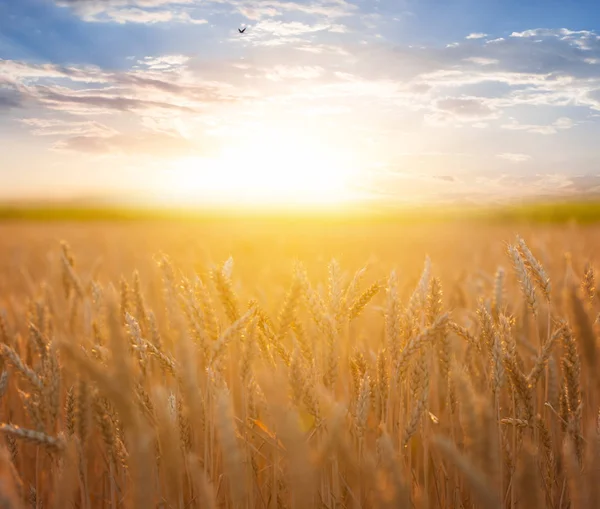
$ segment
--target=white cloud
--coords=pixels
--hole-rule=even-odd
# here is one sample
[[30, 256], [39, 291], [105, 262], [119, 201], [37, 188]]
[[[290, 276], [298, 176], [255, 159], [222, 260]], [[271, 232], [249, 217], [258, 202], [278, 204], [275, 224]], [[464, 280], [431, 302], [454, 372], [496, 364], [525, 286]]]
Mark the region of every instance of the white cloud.
[[329, 27], [329, 32], [334, 33], [348, 33], [349, 31], [348, 27], [344, 25], [340, 24], [334, 24]]
[[348, 16], [357, 11], [357, 6], [352, 3], [345, 0], [314, 0], [309, 2], [286, 0], [213, 0], [209, 3], [221, 4], [226, 5], [228, 9], [235, 9], [241, 14], [249, 19], [256, 21], [292, 13], [297, 13], [320, 18], [335, 19]]
[[510, 130], [525, 131], [538, 134], [547, 135], [551, 135], [555, 134], [561, 130], [565, 130], [570, 129], [577, 124], [571, 118], [565, 117], [561, 117], [552, 123], [547, 125], [529, 124], [523, 124], [513, 119], [508, 123], [501, 125], [501, 128]]
[[260, 22], [251, 28], [250, 34], [268, 34], [274, 36], [282, 37], [306, 34], [327, 30], [331, 28], [331, 25], [322, 23], [320, 24], [310, 25], [299, 22], [285, 22], [273, 20], [266, 20]]
[[110, 136], [116, 134], [116, 130], [96, 121], [82, 121], [66, 120], [54, 118], [24, 118], [19, 121], [30, 128], [33, 135], [38, 136], [94, 136], [98, 137], [105, 136]]
[[[192, 17], [189, 12], [191, 8], [203, 8], [210, 12], [221, 6], [229, 13], [233, 11], [238, 13], [253, 21], [258, 21], [294, 13], [329, 19], [338, 19], [349, 15], [356, 11], [356, 6], [345, 0], [316, 0], [306, 3], [302, 1], [279, 0], [121, 0], [55, 0], [58, 5], [71, 8], [83, 20], [89, 22], [142, 23], [163, 23], [167, 22], [190, 23], [205, 23], [205, 19], [197, 19]], [[336, 30], [341, 30], [338, 25]]]
[[191, 142], [181, 136], [156, 132], [143, 132], [134, 134], [118, 133], [107, 136], [85, 135], [73, 136], [59, 141], [54, 144], [53, 149], [59, 151], [80, 152], [99, 155], [131, 155], [135, 156], [142, 155], [167, 158], [198, 154], [198, 148]]
[[518, 32], [512, 32], [510, 36], [511, 37], [521, 38], [538, 36], [543, 34], [540, 34], [538, 29], [531, 29], [526, 31]]
[[[155, 23], [168, 22], [173, 20], [173, 13], [167, 10], [152, 11], [148, 11], [136, 8], [131, 8], [129, 9], [118, 9], [105, 11], [103, 14], [110, 20], [120, 24], [128, 23]], [[91, 18], [90, 21], [102, 21], [102, 19], [96, 18]]]
[[204, 19], [200, 19], [192, 18], [188, 12], [181, 12], [166, 10], [152, 10], [152, 11], [135, 8], [129, 9], [117, 9], [104, 11], [101, 17], [97, 16], [87, 19], [87, 21], [94, 22], [100, 22], [113, 21], [119, 24], [132, 23], [141, 23], [145, 24], [164, 23], [170, 22], [179, 23], [195, 24], [199, 25], [209, 23]]
[[531, 29], [520, 32], [512, 32], [510, 37], [522, 38], [545, 37], [560, 37], [564, 39], [584, 37], [596, 37], [594, 32], [585, 30], [575, 31], [564, 28], [557, 29], [536, 28], [538, 29]]
[[321, 34], [326, 32], [337, 33], [344, 33], [348, 30], [342, 25], [318, 22], [313, 24], [310, 24], [298, 21], [285, 21], [269, 19], [259, 21], [256, 25], [249, 26], [243, 37], [239, 37], [236, 29], [232, 41], [241, 44], [249, 43], [255, 46], [268, 46], [272, 47], [286, 45], [292, 45], [298, 49], [302, 49], [306, 51], [320, 52], [324, 46], [316, 44], [317, 49], [310, 49], [306, 44], [307, 40], [312, 40], [315, 34]]
[[309, 53], [318, 54], [327, 54], [325, 53], [333, 54], [339, 56], [349, 56], [350, 54], [344, 47], [340, 46], [331, 45], [325, 44], [317, 44], [313, 43], [311, 44], [302, 44], [296, 45], [293, 49]]
[[274, 81], [278, 81], [286, 79], [297, 79], [308, 80], [315, 79], [322, 75], [324, 71], [323, 67], [315, 66], [285, 66], [276, 66], [268, 72], [266, 74], [267, 79]]
[[475, 64], [484, 66], [498, 64], [499, 60], [497, 59], [481, 57], [469, 57], [465, 59], [463, 59], [467, 62], [473, 63]]
[[465, 38], [470, 40], [475, 39], [480, 39], [484, 38], [488, 36], [488, 34], [484, 33], [471, 33]]
[[497, 157], [511, 162], [514, 163], [520, 163], [528, 161], [532, 159], [533, 158], [529, 155], [520, 153], [502, 153], [497, 155]]
[[143, 24], [170, 23], [205, 24], [207, 20], [192, 17], [186, 8], [194, 4], [194, 0], [56, 0], [59, 6], [72, 8], [77, 15], [86, 22], [100, 23], [111, 22], [120, 24], [133, 23]]
[[486, 118], [492, 116], [495, 114], [494, 110], [485, 99], [473, 97], [446, 97], [436, 101], [435, 105], [437, 109], [448, 112], [460, 117]]
[[565, 117], [561, 117], [551, 124], [558, 129], [568, 129], [572, 128], [575, 124], [575, 123], [571, 118]]
[[165, 56], [153, 57], [146, 57], [142, 60], [138, 60], [137, 63], [152, 70], [159, 71], [164, 71], [182, 67], [190, 61], [190, 57], [183, 55], [163, 55]]
[[90, 66], [81, 66], [77, 67], [73, 66], [61, 66], [49, 63], [43, 64], [34, 64], [21, 61], [0, 59], [0, 76], [7, 80], [16, 81], [27, 81], [41, 79], [45, 79], [66, 78], [74, 82], [93, 83], [102, 83], [106, 81], [106, 73], [99, 68]]
[[431, 108], [431, 112], [425, 115], [425, 119], [429, 124], [437, 126], [456, 126], [467, 123], [472, 124], [481, 124], [481, 120], [497, 118], [500, 114], [493, 105], [492, 101], [484, 98], [462, 96], [460, 97], [443, 97], [436, 100]]

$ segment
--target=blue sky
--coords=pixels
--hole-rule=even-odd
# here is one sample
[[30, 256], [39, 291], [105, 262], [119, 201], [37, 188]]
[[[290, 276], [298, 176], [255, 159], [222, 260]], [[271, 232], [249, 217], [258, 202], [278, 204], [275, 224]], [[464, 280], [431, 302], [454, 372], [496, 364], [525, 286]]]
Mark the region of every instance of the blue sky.
[[[0, 0], [0, 100], [1, 198], [39, 197], [44, 198], [103, 195], [172, 197], [199, 200], [266, 200], [272, 194], [283, 196], [346, 196], [408, 200], [462, 201], [573, 194], [600, 191], [600, 156], [596, 149], [600, 126], [600, 11], [593, 1], [486, 0]], [[242, 36], [236, 30], [245, 24], [248, 28]]]

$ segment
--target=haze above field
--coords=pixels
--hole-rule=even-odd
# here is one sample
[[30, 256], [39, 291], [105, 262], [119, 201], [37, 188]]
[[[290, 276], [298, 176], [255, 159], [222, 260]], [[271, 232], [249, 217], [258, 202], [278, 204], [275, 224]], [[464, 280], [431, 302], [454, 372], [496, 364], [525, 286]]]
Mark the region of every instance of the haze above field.
[[597, 143], [600, 129], [600, 12], [595, 2], [524, 1], [342, 0], [5, 0], [0, 3], [0, 200], [58, 200], [90, 196], [117, 196], [119, 201], [206, 204], [308, 204], [329, 205], [367, 199], [403, 202], [470, 202], [546, 196], [579, 196], [600, 191]]

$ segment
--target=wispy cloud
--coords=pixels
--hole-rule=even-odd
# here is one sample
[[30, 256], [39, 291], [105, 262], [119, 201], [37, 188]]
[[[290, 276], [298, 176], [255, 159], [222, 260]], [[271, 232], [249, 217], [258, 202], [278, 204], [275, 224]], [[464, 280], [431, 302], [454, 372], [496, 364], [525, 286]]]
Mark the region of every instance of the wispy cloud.
[[295, 13], [330, 19], [336, 19], [346, 17], [354, 13], [358, 10], [356, 5], [349, 1], [343, 0], [314, 0], [309, 2], [288, 0], [213, 0], [212, 3], [225, 5], [229, 9], [233, 8], [248, 19], [256, 21]]
[[577, 124], [570, 118], [566, 117], [562, 117], [547, 125], [525, 124], [520, 123], [513, 119], [512, 118], [510, 123], [500, 125], [504, 129], [520, 131], [525, 131], [545, 135], [552, 135], [562, 130], [570, 129]]
[[104, 11], [101, 16], [95, 16], [87, 20], [98, 22], [109, 21], [113, 21], [120, 24], [131, 23], [139, 23], [148, 24], [172, 22], [174, 23], [205, 24], [209, 22], [205, 19], [201, 18], [194, 18], [187, 12], [175, 12], [168, 10], [156, 10], [150, 11], [137, 8], [131, 8], [127, 9], [117, 9]]
[[284, 22], [280, 20], [268, 19], [261, 21], [250, 27], [243, 37], [239, 36], [236, 31], [232, 40], [240, 44], [249, 43], [256, 46], [267, 46], [296, 45], [310, 41], [310, 38], [324, 32], [337, 33], [341, 34], [347, 31], [344, 25], [328, 23], [315, 23], [311, 24], [295, 21]]
[[267, 79], [274, 81], [279, 81], [290, 78], [293, 79], [309, 80], [318, 78], [323, 74], [324, 70], [322, 67], [316, 66], [286, 66], [283, 65], [277, 66], [267, 72], [266, 75]]
[[135, 97], [127, 97], [120, 94], [117, 89], [113, 94], [97, 93], [90, 91], [79, 92], [55, 87], [47, 87], [41, 86], [36, 89], [36, 98], [48, 106], [55, 109], [84, 114], [95, 113], [108, 113], [112, 111], [125, 112], [137, 112], [151, 110], [167, 110], [185, 112], [194, 112], [193, 107], [170, 102], [139, 99]]
[[192, 17], [189, 10], [194, 4], [194, 0], [56, 0], [57, 5], [70, 8], [85, 21], [97, 23], [116, 23], [120, 24], [133, 23], [151, 24], [172, 22], [179, 23], [202, 24], [207, 23], [206, 19]]
[[196, 11], [202, 10], [208, 13], [219, 12], [219, 10], [234, 11], [251, 21], [258, 21], [288, 15], [293, 13], [331, 19], [339, 19], [350, 15], [357, 10], [355, 5], [344, 0], [314, 0], [310, 2], [281, 0], [55, 0], [57, 5], [72, 9], [83, 21], [98, 23], [146, 23], [150, 24], [171, 22], [176, 23], [205, 24], [208, 20], [191, 15]]
[[32, 134], [36, 136], [98, 136], [96, 137], [111, 136], [117, 133], [115, 130], [97, 121], [85, 121], [56, 119], [32, 118], [24, 118], [19, 121], [29, 127]]
[[88, 134], [69, 137], [54, 144], [53, 149], [60, 151], [69, 151], [102, 155], [142, 155], [157, 157], [182, 157], [201, 153], [193, 143], [180, 136], [154, 132], [146, 132], [133, 135], [120, 133], [111, 135], [94, 135]]
[[495, 111], [494, 107], [489, 104], [491, 102], [484, 98], [472, 97], [447, 97], [436, 100], [435, 106], [439, 111], [451, 114], [456, 117], [481, 119], [484, 118], [491, 118], [497, 116], [497, 112]]
[[[0, 61], [0, 68], [19, 90], [20, 94], [46, 107], [78, 114], [99, 114], [113, 111], [126, 112], [158, 111], [191, 112], [197, 111], [203, 104], [234, 101], [239, 98], [227, 83], [206, 83], [181, 75], [188, 57], [168, 55], [163, 57], [146, 59], [139, 62], [138, 68], [123, 72], [104, 71], [94, 68], [59, 67], [51, 64], [37, 65], [14, 61]], [[92, 88], [81, 88], [80, 83], [97, 85]]]
[[467, 57], [464, 61], [484, 66], [497, 64], [501, 62], [497, 59], [481, 57]]
[[532, 159], [533, 158], [529, 155], [520, 153], [502, 153], [497, 155], [498, 158], [503, 159], [509, 161], [513, 163], [520, 163], [528, 161]]

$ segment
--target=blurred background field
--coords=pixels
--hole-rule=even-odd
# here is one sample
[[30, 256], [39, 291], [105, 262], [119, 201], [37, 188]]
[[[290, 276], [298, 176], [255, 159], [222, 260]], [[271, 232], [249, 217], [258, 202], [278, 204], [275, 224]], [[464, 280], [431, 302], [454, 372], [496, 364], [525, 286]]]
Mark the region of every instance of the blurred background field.
[[279, 212], [211, 212], [170, 209], [43, 207], [6, 207], [0, 210], [0, 262], [3, 273], [16, 262], [35, 279], [47, 269], [49, 252], [56, 248], [60, 240], [67, 240], [78, 254], [78, 262], [83, 270], [93, 270], [101, 277], [110, 278], [153, 265], [153, 257], [163, 251], [187, 269], [195, 270], [222, 262], [231, 256], [236, 260], [236, 271], [252, 286], [268, 276], [277, 280], [290, 271], [295, 259], [314, 266], [318, 277], [323, 276], [329, 259], [335, 258], [350, 271], [369, 262], [379, 277], [395, 267], [403, 274], [417, 277], [425, 256], [429, 255], [449, 282], [464, 277], [463, 273], [475, 268], [489, 272], [503, 255], [506, 242], [518, 234], [533, 240], [547, 263], [560, 263], [555, 254], [590, 252], [597, 247], [600, 230], [600, 202], [564, 202], [491, 207], [429, 207], [401, 209], [397, 211], [375, 210]]

